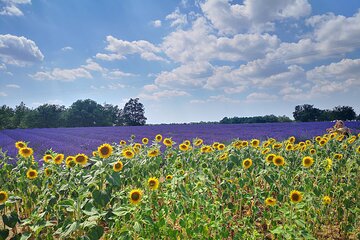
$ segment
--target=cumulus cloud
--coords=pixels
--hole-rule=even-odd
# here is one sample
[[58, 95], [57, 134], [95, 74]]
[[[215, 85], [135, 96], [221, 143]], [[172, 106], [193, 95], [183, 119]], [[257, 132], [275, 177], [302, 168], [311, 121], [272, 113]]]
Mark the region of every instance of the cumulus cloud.
[[192, 99], [190, 102], [190, 103], [195, 104], [201, 104], [214, 102], [229, 103], [234, 103], [236, 104], [241, 102], [240, 100], [227, 97], [228, 96], [220, 95], [213, 95], [204, 100], [205, 99]]
[[23, 12], [20, 10], [19, 5], [30, 4], [31, 4], [31, 0], [1, 0], [0, 3], [0, 15], [15, 16], [23, 16]]
[[14, 65], [23, 66], [36, 62], [42, 61], [44, 59], [44, 55], [43, 55], [38, 47], [35, 42], [22, 36], [18, 36], [8, 34], [4, 35], [0, 35], [0, 60], [6, 64], [10, 64]]
[[36, 80], [49, 80], [68, 81], [73, 81], [78, 78], [92, 78], [92, 76], [89, 71], [83, 68], [65, 69], [56, 68], [51, 71], [41, 71], [29, 76]]
[[73, 48], [69, 46], [65, 46], [67, 47], [64, 47], [60, 50], [65, 51], [69, 51], [73, 50]]
[[117, 79], [125, 77], [132, 77], [137, 75], [130, 73], [128, 73], [124, 72], [117, 69], [110, 71], [104, 74], [106, 75], [103, 75], [107, 78], [112, 79]]
[[0, 92], [0, 97], [6, 97], [8, 95], [4, 92]]
[[157, 91], [150, 94], [148, 93], [140, 93], [138, 97], [142, 99], [155, 100], [160, 100], [164, 98], [168, 98], [185, 96], [189, 96], [190, 94], [185, 91], [179, 90], [167, 90], [167, 89], [165, 90]]
[[182, 27], [188, 23], [187, 17], [186, 14], [183, 14], [179, 12], [181, 11], [177, 8], [175, 11], [170, 14], [166, 16], [166, 20], [170, 20], [171, 22], [171, 26], [174, 27]]
[[278, 97], [277, 96], [262, 92], [253, 92], [246, 97], [246, 101], [249, 102], [253, 102], [262, 101], [260, 102], [267, 101], [274, 101], [278, 99]]

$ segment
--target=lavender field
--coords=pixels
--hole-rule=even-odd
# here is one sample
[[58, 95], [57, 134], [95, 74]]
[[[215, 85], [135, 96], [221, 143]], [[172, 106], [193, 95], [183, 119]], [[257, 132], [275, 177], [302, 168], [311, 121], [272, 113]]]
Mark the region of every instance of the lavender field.
[[[147, 137], [151, 141], [157, 133], [167, 137], [171, 137], [175, 142], [179, 143], [187, 139], [191, 140], [197, 137], [203, 139], [205, 144], [210, 144], [215, 141], [222, 142], [229, 142], [234, 139], [250, 140], [254, 138], [264, 140], [271, 137], [281, 141], [291, 136], [295, 136], [298, 141], [307, 139], [324, 134], [326, 129], [333, 126], [334, 122], [291, 122], [289, 123], [240, 124], [197, 124], [167, 125], [137, 126], [103, 127], [79, 128], [54, 128], [32, 129], [24, 129], [4, 130], [0, 131], [0, 148], [10, 156], [15, 157], [17, 153], [15, 146], [15, 141], [21, 141], [30, 142], [29, 146], [34, 149], [34, 156], [39, 161], [48, 149], [67, 155], [73, 155], [79, 153], [91, 154], [97, 147], [103, 143], [111, 143], [115, 142], [119, 143], [120, 140], [128, 140], [133, 134], [135, 137], [135, 142], [141, 142], [142, 137]], [[346, 125], [351, 129], [353, 134], [360, 133], [360, 122], [347, 122]]]

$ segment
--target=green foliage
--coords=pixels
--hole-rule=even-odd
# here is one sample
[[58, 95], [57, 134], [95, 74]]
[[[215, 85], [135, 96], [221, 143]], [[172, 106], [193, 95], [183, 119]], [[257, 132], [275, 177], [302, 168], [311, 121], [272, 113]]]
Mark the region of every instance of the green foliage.
[[345, 120], [352, 120], [356, 119], [356, 114], [353, 108], [348, 106], [338, 106], [333, 108], [333, 110], [323, 110], [316, 108], [312, 107], [314, 106], [309, 104], [305, 104], [303, 105], [297, 105], [293, 114], [295, 121], [307, 122], [314, 121], [322, 121]]
[[147, 119], [144, 115], [145, 110], [143, 104], [139, 103], [139, 98], [132, 99], [132, 97], [125, 105], [123, 110], [121, 114], [124, 125], [136, 126], [145, 124]]
[[286, 116], [264, 115], [266, 116], [243, 117], [233, 117], [231, 118], [225, 117], [219, 122], [222, 124], [232, 124], [251, 123], [261, 123], [280, 122], [291, 122], [291, 119]]

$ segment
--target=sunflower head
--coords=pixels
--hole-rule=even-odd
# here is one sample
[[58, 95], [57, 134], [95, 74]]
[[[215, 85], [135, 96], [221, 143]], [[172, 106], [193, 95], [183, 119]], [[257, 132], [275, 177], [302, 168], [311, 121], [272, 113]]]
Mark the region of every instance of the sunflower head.
[[30, 168], [27, 172], [26, 175], [28, 179], [32, 180], [37, 178], [38, 174], [38, 172], [34, 169]]
[[252, 160], [250, 158], [246, 158], [248, 159], [243, 160], [242, 164], [245, 170], [246, 169], [247, 169], [251, 167], [252, 165]]
[[291, 201], [291, 202], [296, 203], [297, 203], [301, 202], [303, 197], [301, 192], [297, 191], [298, 190], [294, 190], [290, 193], [289, 197]]
[[179, 149], [182, 151], [187, 151], [189, 148], [189, 146], [184, 143], [182, 143], [179, 145]]
[[134, 151], [133, 151], [130, 149], [124, 149], [122, 152], [122, 154], [125, 158], [130, 159], [132, 159], [135, 155]]
[[256, 139], [252, 139], [251, 142], [251, 146], [254, 147], [258, 147], [260, 144], [260, 140]]
[[272, 206], [276, 205], [276, 201], [277, 202], [275, 198], [271, 197], [267, 197], [269, 198], [266, 198], [265, 203], [267, 206]]
[[327, 142], [327, 139], [323, 138], [318, 142], [320, 146], [325, 146]]
[[342, 156], [344, 155], [338, 153], [334, 154], [334, 159], [339, 160], [340, 160], [344, 157]]
[[28, 147], [24, 147], [19, 149], [19, 153], [22, 157], [27, 158], [33, 155], [33, 149]]
[[219, 143], [221, 144], [218, 144], [217, 149], [220, 150], [224, 150], [225, 149], [225, 145], [223, 143]]
[[356, 153], [360, 153], [360, 144], [356, 149]]
[[98, 147], [98, 153], [100, 157], [101, 158], [105, 159], [109, 157], [110, 157], [111, 153], [112, 155], [113, 150], [112, 146], [109, 144], [105, 143]]
[[291, 144], [287, 144], [285, 148], [286, 151], [290, 151], [294, 149], [294, 148], [293, 144], [289, 143]]
[[272, 146], [273, 149], [280, 149], [282, 147], [282, 143], [278, 142], [275, 142]]
[[66, 166], [69, 168], [74, 167], [76, 165], [75, 158], [74, 156], [68, 156], [65, 161]]
[[148, 145], [149, 139], [145, 137], [143, 138], [142, 139], [142, 143], [146, 145], [147, 143]]
[[264, 155], [270, 152], [270, 148], [264, 148], [261, 152], [262, 155]]
[[154, 177], [152, 177], [148, 179], [148, 186], [151, 190], [155, 190], [158, 189], [159, 185], [159, 180], [156, 178]]
[[190, 140], [185, 140], [183, 143], [189, 146], [191, 145], [191, 144]]
[[322, 137], [320, 136], [316, 136], [315, 139], [315, 141], [319, 142], [320, 141]]
[[136, 204], [140, 203], [143, 193], [142, 192], [140, 189], [135, 189], [131, 191], [129, 195], [129, 199], [132, 204]]
[[219, 160], [224, 160], [228, 159], [228, 153], [227, 152], [223, 152], [219, 157]]
[[171, 147], [173, 144], [173, 142], [171, 138], [166, 138], [163, 140], [163, 144], [168, 147]]
[[249, 142], [245, 140], [243, 141], [242, 142], [242, 146], [245, 147], [249, 145]]
[[273, 160], [274, 165], [279, 166], [284, 166], [285, 162], [284, 158], [282, 156], [278, 155], [274, 157]]
[[330, 196], [324, 196], [323, 199], [323, 204], [327, 205], [331, 203], [331, 199]]
[[64, 158], [64, 154], [57, 154], [54, 159], [54, 163], [58, 165], [60, 165], [62, 162]]
[[173, 176], [171, 175], [167, 175], [166, 178], [166, 180], [171, 181], [173, 178]]
[[75, 156], [75, 160], [76, 164], [78, 164], [84, 166], [86, 165], [88, 161], [88, 157], [84, 154], [78, 154]]
[[155, 141], [160, 142], [161, 142], [163, 138], [161, 134], [157, 134], [155, 137]]
[[48, 168], [45, 168], [44, 170], [44, 174], [48, 177], [52, 175], [52, 170]]
[[53, 159], [52, 155], [48, 154], [47, 154], [43, 156], [43, 159], [45, 163], [49, 163], [49, 162], [53, 161]]
[[291, 143], [295, 143], [296, 138], [294, 136], [290, 136], [292, 137], [289, 137], [288, 141]]
[[316, 150], [312, 148], [311, 150], [310, 148], [310, 154], [314, 155], [316, 152]]
[[113, 164], [113, 170], [116, 172], [120, 172], [123, 168], [123, 163], [121, 161], [117, 161], [117, 162]]
[[203, 144], [203, 140], [199, 138], [197, 138], [196, 140], [195, 138], [194, 145], [197, 146], [201, 146], [199, 145]]
[[118, 143], [122, 146], [123, 146], [127, 144], [125, 140], [122, 140]]
[[277, 156], [274, 154], [268, 154], [266, 157], [266, 162], [270, 163], [274, 161], [272, 160]]
[[160, 150], [158, 149], [152, 149], [148, 151], [147, 155], [150, 157], [155, 157], [159, 155], [160, 154]]
[[312, 166], [314, 162], [313, 158], [309, 156], [305, 156], [302, 160], [302, 165], [306, 168], [308, 168]]
[[0, 205], [6, 202], [8, 198], [8, 193], [4, 191], [0, 191]]

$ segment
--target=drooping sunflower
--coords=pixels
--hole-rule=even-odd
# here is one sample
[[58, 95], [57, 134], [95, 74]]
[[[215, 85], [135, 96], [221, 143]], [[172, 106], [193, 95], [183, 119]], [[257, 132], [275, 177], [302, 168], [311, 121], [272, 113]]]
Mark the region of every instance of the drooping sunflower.
[[132, 159], [135, 155], [135, 153], [130, 149], [125, 149], [122, 151], [122, 155], [126, 158], [128, 159]]
[[155, 137], [155, 141], [160, 142], [161, 142], [163, 138], [161, 134], [157, 134]]
[[111, 155], [113, 151], [113, 147], [109, 144], [105, 143], [98, 147], [98, 151], [99, 157], [104, 159], [110, 157], [110, 155]]
[[260, 140], [256, 139], [252, 139], [251, 142], [251, 146], [254, 147], [258, 147], [260, 144]]
[[171, 181], [173, 178], [173, 176], [171, 175], [167, 175], [166, 178], [166, 180]]
[[339, 153], [335, 153], [337, 154], [334, 154], [334, 159], [339, 160], [341, 160], [343, 157], [343, 155]]
[[154, 177], [152, 177], [148, 179], [148, 186], [151, 190], [155, 190], [158, 189], [159, 185], [159, 180], [156, 178]]
[[179, 149], [182, 151], [187, 151], [189, 148], [189, 146], [183, 143], [182, 142], [179, 146]]
[[268, 206], [272, 206], [276, 205], [277, 200], [276, 199], [272, 197], [268, 197], [267, 199], [266, 197], [265, 204]]
[[291, 191], [289, 197], [291, 201], [291, 202], [296, 203], [297, 203], [301, 202], [303, 197], [301, 192], [300, 192], [296, 190], [292, 190], [294, 191]]
[[33, 155], [33, 149], [28, 147], [23, 147], [25, 148], [20, 148], [19, 151], [19, 153], [22, 157], [27, 158]]
[[326, 159], [325, 160], [325, 169], [327, 172], [331, 170], [332, 166], [332, 159], [328, 158]]
[[47, 154], [43, 156], [43, 159], [45, 163], [49, 163], [49, 162], [53, 161], [53, 159], [52, 155], [48, 154]]
[[171, 147], [173, 144], [173, 142], [171, 138], [166, 138], [163, 140], [163, 144], [168, 147]]
[[145, 137], [143, 138], [142, 139], [142, 143], [146, 145], [147, 143], [148, 145], [149, 139]]
[[356, 149], [356, 153], [360, 153], [360, 144]]
[[331, 197], [329, 196], [324, 196], [323, 199], [323, 204], [327, 205], [331, 203]]
[[283, 166], [285, 163], [285, 161], [283, 157], [279, 155], [278, 155], [274, 157], [273, 160], [274, 165], [279, 166]]
[[201, 146], [199, 145], [203, 144], [203, 140], [199, 138], [197, 138], [196, 140], [195, 138], [194, 145], [197, 146]]
[[274, 154], [269, 154], [267, 155], [265, 160], [267, 160], [265, 161], [269, 163], [273, 162], [273, 159], [277, 156]]
[[34, 169], [30, 168], [27, 172], [26, 175], [28, 179], [32, 180], [37, 178], [38, 174], [38, 172]]
[[288, 141], [291, 143], [295, 143], [296, 138], [294, 136], [290, 136], [292, 137], [289, 137]]
[[270, 148], [264, 148], [261, 152], [262, 155], [264, 155], [270, 152]]
[[152, 149], [147, 152], [147, 156], [151, 157], [155, 157], [159, 155], [160, 154], [160, 150], [158, 149]]
[[227, 152], [224, 152], [219, 156], [219, 160], [226, 160], [228, 157], [228, 153]]
[[0, 205], [6, 202], [8, 198], [8, 193], [5, 191], [0, 191]]
[[251, 167], [252, 165], [252, 160], [250, 158], [246, 158], [248, 159], [243, 160], [242, 164], [245, 170], [246, 169], [247, 169]]
[[136, 204], [140, 203], [143, 193], [142, 192], [140, 189], [135, 189], [131, 191], [129, 195], [129, 199], [131, 203], [132, 204]]
[[64, 154], [57, 154], [54, 159], [54, 163], [58, 165], [59, 165], [63, 162], [64, 156]]
[[287, 144], [285, 148], [286, 151], [290, 151], [294, 149], [294, 148], [293, 144], [289, 143], [291, 144]]
[[47, 176], [48, 177], [52, 175], [52, 170], [48, 168], [45, 168], [44, 171], [45, 176]]
[[15, 147], [18, 149], [22, 149], [21, 148], [27, 147], [27, 144], [23, 141], [18, 141], [15, 143]]
[[302, 161], [302, 165], [306, 168], [308, 168], [312, 166], [314, 162], [314, 159], [313, 158], [309, 156], [304, 156], [306, 157], [303, 157]]
[[74, 167], [76, 165], [75, 158], [74, 156], [68, 156], [65, 161], [66, 166], [69, 168]]
[[282, 143], [278, 142], [275, 142], [272, 146], [272, 148], [276, 150], [276, 149], [280, 149], [282, 147]]
[[117, 162], [113, 164], [113, 170], [116, 172], [120, 172], [123, 168], [123, 163], [121, 161], [117, 161]]
[[87, 156], [84, 154], [77, 154], [75, 157], [75, 161], [76, 163], [81, 165], [84, 166], [87, 164], [88, 160], [88, 156]]

